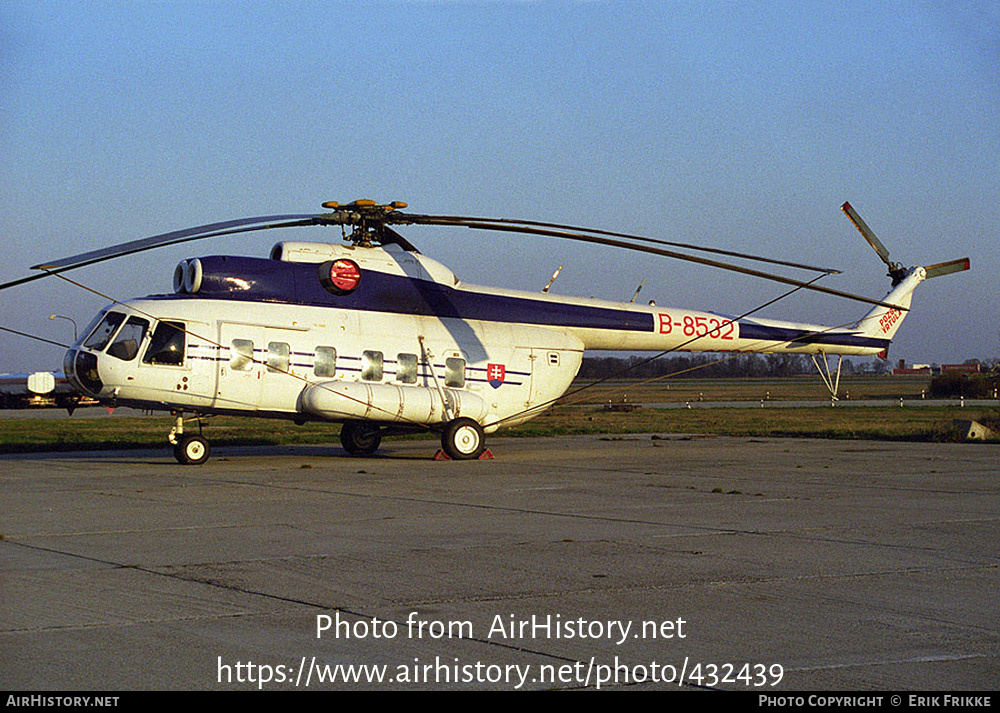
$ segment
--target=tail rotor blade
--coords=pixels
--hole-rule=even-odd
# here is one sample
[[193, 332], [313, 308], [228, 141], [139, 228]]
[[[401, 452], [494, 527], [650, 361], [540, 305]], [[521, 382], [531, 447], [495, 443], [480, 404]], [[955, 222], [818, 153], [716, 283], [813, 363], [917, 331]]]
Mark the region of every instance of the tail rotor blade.
[[887, 266], [891, 269], [895, 267], [889, 258], [889, 251], [881, 242], [870, 228], [851, 206], [849, 202], [846, 202], [840, 207], [862, 235], [873, 248]]
[[970, 269], [970, 259], [967, 257], [959, 259], [927, 266], [924, 268], [926, 272], [926, 278], [929, 278], [941, 276]]

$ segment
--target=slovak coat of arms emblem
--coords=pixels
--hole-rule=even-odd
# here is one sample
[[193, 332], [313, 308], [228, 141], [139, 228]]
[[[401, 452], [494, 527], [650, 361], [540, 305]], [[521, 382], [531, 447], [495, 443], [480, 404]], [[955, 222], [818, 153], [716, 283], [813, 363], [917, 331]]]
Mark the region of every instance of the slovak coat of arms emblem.
[[494, 388], [499, 388], [505, 379], [505, 365], [490, 363], [487, 366], [487, 380], [490, 386]]

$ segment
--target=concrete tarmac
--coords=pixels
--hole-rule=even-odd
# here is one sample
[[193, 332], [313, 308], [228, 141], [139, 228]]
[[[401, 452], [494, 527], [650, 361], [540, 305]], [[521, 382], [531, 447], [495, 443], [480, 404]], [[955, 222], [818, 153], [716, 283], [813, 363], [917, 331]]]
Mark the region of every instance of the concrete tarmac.
[[0, 456], [0, 686], [6, 690], [263, 689], [387, 689], [716, 688], [770, 693], [804, 690], [991, 690], [1000, 681], [1000, 483], [996, 445], [670, 436], [490, 439], [495, 461], [433, 462], [434, 441], [387, 441], [377, 458], [348, 458], [338, 447], [220, 448], [204, 467], [179, 467], [167, 450]]

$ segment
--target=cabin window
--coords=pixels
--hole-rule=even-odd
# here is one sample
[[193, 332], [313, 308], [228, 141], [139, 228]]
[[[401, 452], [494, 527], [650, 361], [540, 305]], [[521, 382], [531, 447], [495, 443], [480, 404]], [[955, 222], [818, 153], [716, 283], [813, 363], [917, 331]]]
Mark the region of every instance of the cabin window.
[[412, 384], [417, 382], [417, 358], [415, 354], [397, 354], [397, 368], [396, 377], [397, 381], [401, 383]]
[[97, 327], [84, 344], [84, 347], [98, 351], [102, 350], [109, 342], [125, 318], [124, 314], [117, 312], [108, 312]]
[[268, 343], [268, 349], [266, 361], [267, 365], [267, 371], [270, 373], [284, 373], [288, 371], [290, 354], [290, 348], [287, 343], [273, 342]]
[[158, 365], [164, 365], [179, 366], [183, 364], [185, 343], [185, 324], [180, 322], [161, 321], [157, 324], [143, 358], [143, 363]]
[[362, 355], [362, 364], [361, 379], [367, 381], [381, 381], [383, 374], [383, 353], [379, 351], [373, 351], [365, 350]]
[[447, 358], [445, 361], [445, 385], [451, 387], [462, 388], [465, 384], [465, 371], [466, 363], [464, 359], [458, 358]]
[[137, 357], [140, 345], [145, 337], [149, 324], [148, 320], [132, 316], [128, 320], [106, 352], [109, 355], [125, 361], [131, 361]]
[[253, 368], [253, 363], [254, 346], [252, 340], [233, 339], [231, 343], [230, 354], [230, 368], [234, 371], [251, 371]]
[[336, 370], [336, 358], [337, 356], [336, 349], [332, 347], [321, 347], [316, 347], [316, 352], [314, 366], [314, 375], [321, 377], [331, 377], [335, 376]]

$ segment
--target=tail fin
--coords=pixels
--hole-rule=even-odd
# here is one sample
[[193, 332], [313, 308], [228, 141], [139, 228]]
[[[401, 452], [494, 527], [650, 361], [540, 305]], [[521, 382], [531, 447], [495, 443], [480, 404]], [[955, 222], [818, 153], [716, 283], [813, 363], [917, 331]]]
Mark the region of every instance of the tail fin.
[[926, 269], [921, 267], [916, 267], [910, 269], [905, 277], [893, 287], [882, 301], [897, 305], [903, 309], [878, 306], [869, 312], [853, 327], [868, 336], [886, 339], [891, 339], [898, 329], [907, 313], [911, 303], [913, 291], [926, 277]]

